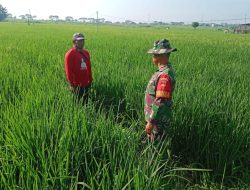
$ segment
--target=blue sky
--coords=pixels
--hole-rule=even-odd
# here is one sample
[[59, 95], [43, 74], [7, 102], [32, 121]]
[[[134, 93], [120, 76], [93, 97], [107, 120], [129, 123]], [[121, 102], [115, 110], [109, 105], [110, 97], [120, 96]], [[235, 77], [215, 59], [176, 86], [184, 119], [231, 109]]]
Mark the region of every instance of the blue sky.
[[[0, 4], [7, 8], [9, 13], [17, 17], [20, 15], [29, 13], [29, 9], [32, 15], [35, 15], [39, 18], [47, 19], [51, 15], [58, 15], [62, 20], [67, 16], [72, 16], [73, 18], [88, 17], [96, 17], [96, 11], [98, 11], [100, 17], [113, 21], [123, 21], [126, 19], [138, 22], [151, 22], [156, 20], [165, 22], [178, 21], [190, 22], [197, 21], [224, 20], [229, 20], [228, 22], [241, 23], [245, 22], [245, 20], [241, 20], [229, 21], [232, 19], [242, 19], [250, 17], [250, 0], [87, 0], [76, 0], [72, 1], [60, 0], [0, 0]], [[250, 22], [250, 19], [247, 19], [247, 22]]]

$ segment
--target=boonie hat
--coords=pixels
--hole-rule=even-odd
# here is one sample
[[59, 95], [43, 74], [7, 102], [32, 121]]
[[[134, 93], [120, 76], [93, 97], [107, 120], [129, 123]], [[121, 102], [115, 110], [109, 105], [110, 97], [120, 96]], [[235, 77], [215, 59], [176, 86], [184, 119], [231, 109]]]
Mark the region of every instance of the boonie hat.
[[153, 54], [165, 54], [177, 51], [177, 49], [176, 48], [172, 48], [170, 44], [169, 40], [165, 39], [160, 39], [162, 40], [158, 40], [154, 42], [154, 47], [152, 49], [148, 50], [148, 52], [146, 53]]
[[85, 39], [84, 35], [81, 33], [75, 33], [73, 36], [73, 41], [77, 40], [81, 40]]

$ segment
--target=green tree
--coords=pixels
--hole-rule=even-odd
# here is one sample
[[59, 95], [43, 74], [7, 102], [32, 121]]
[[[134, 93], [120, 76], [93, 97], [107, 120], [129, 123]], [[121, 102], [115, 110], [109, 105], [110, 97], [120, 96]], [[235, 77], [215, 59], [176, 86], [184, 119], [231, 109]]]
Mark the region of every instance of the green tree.
[[193, 22], [192, 24], [192, 28], [193, 26], [195, 30], [199, 25], [199, 22]]
[[8, 14], [7, 8], [3, 7], [0, 3], [0, 21], [5, 20], [3, 19], [7, 18]]
[[25, 15], [20, 15], [20, 17], [19, 15], [20, 19], [24, 20], [25, 19]]

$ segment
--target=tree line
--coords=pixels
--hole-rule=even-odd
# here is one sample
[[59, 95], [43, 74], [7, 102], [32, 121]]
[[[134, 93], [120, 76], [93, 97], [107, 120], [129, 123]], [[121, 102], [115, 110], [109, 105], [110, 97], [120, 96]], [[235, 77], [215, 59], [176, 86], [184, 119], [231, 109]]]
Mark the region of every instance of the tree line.
[[1, 21], [7, 18], [8, 16], [8, 12], [6, 7], [3, 7], [0, 3], [0, 21]]

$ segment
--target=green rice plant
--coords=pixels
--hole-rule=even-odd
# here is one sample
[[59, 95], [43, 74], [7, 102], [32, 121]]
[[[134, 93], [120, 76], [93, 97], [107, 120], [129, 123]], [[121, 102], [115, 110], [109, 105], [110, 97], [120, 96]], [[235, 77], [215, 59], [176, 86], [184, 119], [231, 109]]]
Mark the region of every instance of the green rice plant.
[[[194, 30], [187, 28], [172, 28], [167, 31], [163, 28], [100, 26], [99, 31], [93, 25], [36, 24], [28, 26], [21, 23], [0, 23], [0, 146], [0, 189], [143, 189], [203, 189], [249, 188], [250, 155], [249, 126], [250, 111], [249, 67], [250, 39], [248, 35], [223, 34], [218, 31], [206, 29]], [[177, 85], [174, 94], [174, 105], [173, 116], [166, 141], [156, 145], [151, 143], [141, 144], [145, 124], [143, 112], [144, 92], [148, 81], [156, 69], [146, 52], [152, 45], [153, 41], [160, 38], [169, 38], [173, 47], [178, 47], [178, 51], [170, 57], [177, 74]], [[71, 35], [78, 30], [87, 35], [86, 47], [91, 54], [94, 81], [91, 91], [91, 102], [83, 107], [75, 103], [66, 83], [63, 60], [66, 52], [71, 46]]]

